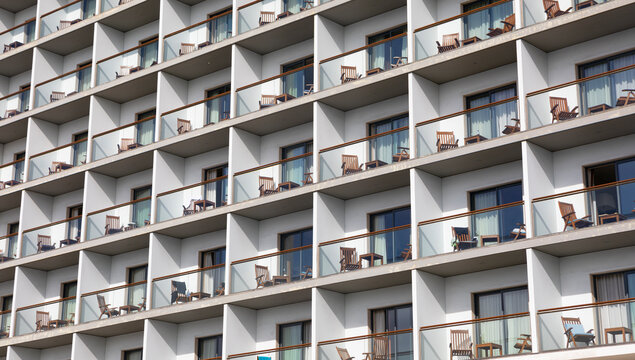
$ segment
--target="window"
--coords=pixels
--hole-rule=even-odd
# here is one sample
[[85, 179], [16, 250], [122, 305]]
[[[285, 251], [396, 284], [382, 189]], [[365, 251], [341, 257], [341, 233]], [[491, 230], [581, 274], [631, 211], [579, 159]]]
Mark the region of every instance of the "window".
[[143, 353], [143, 349], [135, 349], [133, 350], [128, 350], [122, 351], [122, 360], [142, 360]]
[[[285, 347], [306, 344], [311, 342], [311, 321], [303, 321], [301, 322], [297, 322], [278, 325], [278, 347]], [[308, 349], [303, 348], [281, 351], [280, 354], [280, 360], [301, 360], [305, 359], [305, 353]]]
[[[231, 36], [232, 32], [232, 15], [231, 8], [227, 8], [212, 14], [208, 14], [208, 18], [215, 18], [208, 22], [208, 41], [211, 43], [216, 43], [226, 39]], [[218, 16], [225, 13], [228, 13], [222, 16]]]
[[[22, 162], [18, 162], [13, 165], [14, 169], [14, 175], [13, 180], [19, 182], [23, 182], [24, 178], [24, 172], [25, 166], [24, 161], [20, 161]], [[25, 152], [22, 152], [14, 154], [14, 161], [24, 160], [25, 158]]]
[[[595, 292], [595, 298], [597, 302], [621, 300], [635, 297], [635, 270], [626, 271], [597, 275], [593, 276]], [[601, 329], [619, 327], [623, 327], [632, 329], [635, 324], [635, 303], [632, 302], [628, 303], [620, 303], [608, 306], [603, 306], [596, 309], [598, 322]]]
[[[30, 92], [30, 84], [20, 86], [20, 91], [22, 91], [19, 95], [19, 100], [18, 111], [20, 112], [24, 112], [29, 110]], [[34, 21], [33, 24], [35, 23]]]
[[[369, 158], [372, 160], [378, 160], [388, 164], [393, 162], [393, 155], [400, 153], [404, 150], [408, 150], [408, 131], [406, 130], [374, 138], [369, 141]], [[368, 136], [378, 135], [386, 132], [408, 126], [409, 120], [408, 114], [403, 114], [394, 117], [374, 122], [369, 125]]]
[[31, 42], [35, 40], [35, 24], [36, 26], [35, 18], [26, 21], [31, 21], [25, 25], [25, 30], [24, 28], [25, 36], [25, 43], [27, 43]]
[[[607, 76], [602, 77], [581, 83], [581, 92], [580, 107], [585, 115], [588, 112], [588, 108], [603, 104], [610, 106], [615, 106], [617, 99], [621, 96], [626, 96], [626, 93], [622, 90], [635, 88], [635, 69], [631, 69], [626, 71], [617, 72]], [[635, 51], [631, 51], [624, 54], [614, 56], [579, 66], [579, 77], [583, 78], [618, 69], [627, 66], [635, 64]]]
[[[403, 230], [381, 233], [370, 237], [370, 248], [372, 252], [383, 256], [384, 263], [391, 263], [404, 260], [400, 253], [407, 249], [410, 243], [410, 229], [403, 229]], [[411, 220], [410, 214], [411, 214], [410, 206], [404, 207], [370, 215], [370, 232], [375, 232], [401, 226], [410, 224]]]
[[[61, 309], [62, 319], [65, 320], [70, 321], [75, 314], [76, 300], [72, 299], [73, 300], [66, 300], [61, 303]], [[73, 282], [64, 283], [62, 284], [61, 295], [63, 299], [76, 296], [77, 286], [77, 281], [71, 281]]]
[[86, 19], [91, 17], [95, 15], [96, 11], [96, 0], [83, 0], [82, 5], [82, 9], [83, 19]]
[[17, 236], [19, 229], [19, 223], [15, 222], [17, 223], [14, 223], [8, 224], [7, 235], [14, 234], [14, 235], [10, 237], [7, 246], [7, 256], [10, 258], [15, 258], [17, 255]]
[[89, 89], [91, 85], [91, 67], [92, 61], [88, 61], [77, 65], [77, 69], [84, 68], [77, 72], [77, 81], [78, 79], [77, 88], [76, 92], [81, 92]]
[[151, 66], [157, 64], [158, 54], [158, 36], [155, 36], [148, 39], [138, 42], [142, 47], [139, 48], [140, 64], [139, 66], [143, 69]]
[[[512, 118], [517, 118], [516, 106], [516, 102], [505, 103], [474, 111], [467, 114], [467, 123], [468, 133], [470, 137], [480, 135], [487, 139], [490, 139], [499, 136], [502, 132], [504, 125], [510, 122]], [[499, 88], [466, 97], [466, 108], [471, 109], [508, 99], [516, 96], [516, 84]]]
[[[371, 310], [370, 325], [371, 333], [382, 333], [392, 331], [412, 329], [413, 325], [412, 320], [412, 304], [403, 305], [384, 308]], [[412, 337], [412, 333], [404, 333], [388, 336], [391, 344], [389, 359], [411, 358], [413, 350]]]
[[198, 338], [196, 340], [196, 352], [197, 360], [202, 360], [214, 358], [222, 356], [222, 335], [213, 336]]
[[[466, 39], [477, 37], [481, 40], [487, 39], [487, 33], [490, 31], [489, 28], [500, 28], [503, 20], [514, 12], [513, 7], [513, 2], [512, 1], [494, 6], [482, 11], [479, 11], [463, 17], [464, 25], [464, 34], [463, 38]], [[486, 6], [499, 1], [500, 0], [477, 0], [463, 5], [463, 13], [470, 11]]]
[[[298, 159], [285, 162], [282, 163], [282, 183], [288, 182], [292, 182], [299, 185], [307, 178], [307, 174], [312, 173], [312, 157], [304, 157]], [[313, 141], [307, 141], [305, 142], [299, 143], [281, 148], [281, 160], [288, 159], [312, 152], [313, 150]]]
[[80, 237], [81, 227], [81, 217], [83, 209], [82, 205], [78, 205], [67, 208], [67, 218], [79, 217], [79, 218], [72, 220], [68, 223], [67, 235], [67, 239], [72, 240], [79, 241]]
[[[133, 202], [133, 207], [132, 222], [135, 226], [140, 227], [144, 226], [148, 222], [150, 221], [150, 199], [134, 203]], [[132, 201], [143, 199], [151, 196], [151, 185], [138, 188], [132, 190]]]
[[[483, 318], [528, 312], [528, 291], [526, 286], [521, 287], [474, 294], [474, 305], [476, 318]], [[475, 331], [476, 331], [474, 342], [478, 344], [487, 343], [494, 343], [502, 345], [503, 349], [501, 353], [506, 354], [510, 354], [520, 334], [530, 334], [530, 325], [528, 316], [519, 318], [510, 318], [503, 321], [490, 321], [477, 323]]]
[[73, 146], [73, 166], [78, 166], [86, 163], [87, 159], [87, 141], [77, 142], [88, 138], [88, 132], [82, 132], [73, 135], [72, 140], [75, 144]]
[[12, 310], [12, 294], [7, 296], [3, 296], [1, 300], [2, 302], [2, 312], [4, 313], [0, 326], [0, 338], [8, 337], [8, 335], [11, 323], [11, 315], [10, 311]]
[[[407, 58], [407, 36], [402, 36], [379, 45], [368, 48], [368, 59], [367, 70], [387, 70], [391, 69], [393, 65], [397, 63], [398, 59], [402, 57]], [[407, 32], [407, 25], [403, 25], [374, 35], [368, 36], [367, 41], [368, 45], [388, 39]]]
[[[219, 121], [229, 119], [230, 115], [230, 84], [226, 84], [226, 85], [206, 91], [206, 98], [217, 97], [206, 102], [206, 125], [218, 123]], [[220, 96], [221, 94], [225, 95]]]
[[[215, 271], [205, 271], [201, 273], [201, 283], [200, 285], [201, 291], [210, 294], [215, 294], [218, 289], [224, 288], [224, 277], [225, 273], [224, 268], [219, 268]], [[217, 265], [221, 265], [225, 264], [226, 248], [222, 246], [222, 248], [204, 251], [200, 253], [200, 268], [205, 268]]]
[[[598, 215], [619, 213], [629, 218], [633, 218], [635, 214], [633, 211], [633, 199], [635, 199], [635, 184], [631, 183], [618, 186], [609, 187], [598, 189], [592, 192], [588, 198], [589, 203], [588, 205], [591, 212]], [[635, 178], [635, 157], [589, 167], [586, 170], [586, 178], [587, 186], [597, 186]]]
[[[204, 189], [204, 199], [214, 202], [216, 207], [227, 205], [227, 178], [223, 179], [205, 184]], [[228, 175], [228, 167], [225, 163], [225, 165], [204, 170], [204, 181], [213, 180]]]
[[305, 0], [283, 0], [283, 11], [287, 12], [287, 11], [293, 14], [300, 12], [303, 8], [303, 6], [305, 2]]
[[[282, 254], [280, 265], [280, 274], [289, 274], [291, 277], [291, 281], [296, 281], [302, 279], [303, 275], [308, 276], [308, 268], [312, 268], [312, 251], [311, 247], [307, 247], [307, 248]], [[312, 234], [313, 236], [312, 228], [302, 230], [281, 234], [280, 235], [280, 251], [290, 250], [312, 245], [313, 241]]]
[[[303, 96], [307, 92], [312, 89], [314, 83], [313, 74], [313, 68], [310, 67], [303, 70], [291, 73], [282, 77], [282, 84], [283, 94], [287, 94], [297, 98]], [[287, 64], [282, 66], [282, 73], [290, 72], [301, 68], [305, 66], [313, 64], [314, 61], [313, 56]]]
[[[139, 122], [135, 125], [136, 139], [136, 143], [140, 145], [147, 145], [153, 143], [154, 139], [155, 119], [156, 113], [156, 109], [153, 109], [142, 112], [136, 114], [136, 121]], [[148, 119], [151, 118], [153, 119], [140, 122], [142, 120]]]
[[[127, 305], [141, 306], [140, 305], [145, 303], [145, 284], [139, 284], [134, 286], [128, 287], [127, 301]], [[143, 265], [135, 267], [129, 268], [128, 267], [127, 284], [133, 284], [147, 280], [147, 265]]]
[[[499, 240], [503, 242], [512, 240], [516, 235], [511, 235], [512, 230], [518, 227], [518, 223], [524, 223], [522, 206], [514, 206], [472, 215], [471, 222], [473, 236], [499, 236]], [[522, 183], [512, 183], [514, 184], [504, 185], [470, 193], [470, 207], [472, 211], [480, 210], [515, 202], [522, 201]]]

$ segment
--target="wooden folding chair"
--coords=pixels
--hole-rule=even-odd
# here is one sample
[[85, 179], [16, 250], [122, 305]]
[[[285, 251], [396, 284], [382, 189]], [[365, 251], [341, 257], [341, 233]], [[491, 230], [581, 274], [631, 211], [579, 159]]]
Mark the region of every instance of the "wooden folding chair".
[[180, 46], [179, 52], [179, 56], [182, 55], [188, 54], [194, 52], [196, 49], [196, 45], [193, 43], [181, 43]]
[[436, 143], [438, 152], [451, 149], [458, 148], [458, 140], [455, 140], [454, 134], [452, 131], [448, 132], [442, 131], [436, 131], [437, 141]]
[[98, 303], [98, 306], [101, 313], [100, 314], [99, 319], [101, 319], [103, 315], [105, 315], [109, 318], [113, 316], [117, 316], [119, 315], [119, 311], [115, 309], [110, 309], [111, 304], [106, 304], [105, 299], [102, 295], [96, 295]]
[[191, 131], [191, 123], [189, 120], [181, 119], [177, 119], [177, 130], [178, 134], [182, 134]]
[[134, 145], [134, 139], [130, 138], [122, 138], [121, 140], [121, 144], [119, 144], [117, 145], [118, 149], [118, 153], [129, 150], [130, 147], [133, 143]]
[[346, 66], [342, 65], [341, 68], [341, 74], [340, 78], [342, 84], [348, 82], [356, 80], [360, 78], [361, 78], [361, 74], [358, 74], [355, 66]]
[[340, 271], [342, 272], [348, 270], [356, 270], [362, 268], [362, 260], [358, 258], [357, 250], [354, 248], [340, 247]]
[[457, 48], [460, 47], [459, 38], [459, 34], [457, 33], [452, 33], [454, 34], [449, 34], [443, 35], [442, 40], [442, 44], [437, 41], [437, 46], [439, 54], [440, 53], [452, 50]]
[[277, 192], [274, 180], [272, 177], [261, 177], [263, 176], [259, 177], [259, 185], [258, 189], [260, 192], [260, 196], [263, 196], [272, 194]]
[[260, 109], [261, 109], [272, 106], [276, 104], [276, 96], [274, 95], [261, 95], [261, 100], [259, 101], [259, 105]]
[[487, 35], [490, 37], [501, 35], [501, 34], [509, 32], [513, 30], [515, 26], [515, 14], [512, 13], [511, 15], [507, 17], [503, 20], [500, 22], [504, 25], [503, 26], [502, 28], [488, 28], [489, 32]]
[[343, 154], [342, 157], [342, 166], [341, 164], [342, 172], [342, 176], [357, 173], [363, 171], [362, 166], [364, 165], [359, 165], [358, 163], [358, 159], [357, 155], [347, 155]]
[[573, 204], [564, 202], [558, 201], [558, 206], [562, 217], [564, 221], [564, 232], [570, 225], [574, 230], [578, 229], [591, 226], [594, 224], [590, 219], [590, 215], [585, 216], [581, 218], [577, 218], [575, 210]]
[[579, 114], [575, 111], [579, 108], [577, 106], [570, 110], [568, 106], [567, 99], [560, 97], [549, 97], [549, 101], [552, 115], [552, 123], [559, 121], [575, 118]]
[[543, 0], [543, 6], [548, 19], [552, 19], [559, 16], [569, 13], [572, 8], [573, 7], [570, 7], [564, 11], [561, 10], [559, 6], [559, 2], [555, 0]]
[[123, 231], [123, 227], [120, 226], [120, 220], [119, 216], [116, 216], [106, 215], [106, 219], [105, 232], [106, 235], [121, 232]]
[[50, 102], [58, 101], [59, 100], [63, 99], [65, 96], [65, 92], [53, 91], [50, 96]]
[[275, 21], [275, 12], [261, 11], [260, 13], [259, 22], [259, 26], [265, 25], [266, 24], [271, 23]]
[[37, 238], [37, 251], [38, 253], [55, 249], [55, 245], [51, 243], [51, 236], [45, 235], [39, 235], [38, 233]]
[[39, 331], [48, 330], [51, 328], [50, 325], [50, 317], [49, 312], [37, 311], [36, 312], [36, 332]]
[[450, 330], [450, 359], [453, 359], [454, 356], [461, 357], [468, 357], [472, 360], [474, 357], [472, 347], [473, 343], [472, 342], [469, 334], [469, 330]]

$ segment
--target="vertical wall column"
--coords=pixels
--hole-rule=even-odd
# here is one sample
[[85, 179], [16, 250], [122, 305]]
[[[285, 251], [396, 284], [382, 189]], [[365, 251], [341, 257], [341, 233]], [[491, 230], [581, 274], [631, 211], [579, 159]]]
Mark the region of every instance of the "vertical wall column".
[[71, 360], [104, 360], [106, 351], [106, 339], [102, 337], [85, 334], [73, 333], [72, 356]]
[[446, 354], [448, 342], [446, 338], [446, 331], [427, 331], [423, 339], [420, 333], [420, 328], [426, 326], [441, 324], [446, 323], [445, 294], [445, 279], [439, 276], [416, 270], [412, 270], [412, 279], [413, 315], [413, 333], [414, 355], [414, 359], [438, 359], [440, 354]]
[[335, 172], [339, 169], [330, 169], [322, 166], [320, 158], [321, 156], [319, 152], [322, 149], [341, 144], [345, 142], [345, 112], [322, 103], [314, 102], [314, 119], [313, 123], [314, 143], [314, 154], [315, 173], [313, 177], [315, 182], [328, 178], [337, 177], [341, 175]]
[[[170, 282], [166, 281], [162, 281], [156, 284], [152, 284], [152, 279], [163, 276], [179, 273], [180, 269], [180, 256], [174, 256], [181, 254], [181, 239], [175, 238], [165, 235], [154, 233], [150, 233], [148, 264], [148, 285], [146, 295], [147, 300], [146, 303], [148, 308], [153, 308], [170, 305], [172, 300], [169, 298], [154, 298], [155, 293], [160, 297], [171, 293], [169, 286]], [[153, 292], [153, 286], [159, 286], [164, 288], [159, 291]]]
[[224, 316], [223, 321], [224, 325], [223, 338], [223, 360], [227, 359], [227, 356], [231, 354], [237, 354], [255, 350], [256, 345], [257, 325], [257, 311], [239, 306], [226, 304], [224, 307]]
[[556, 232], [559, 218], [555, 205], [555, 201], [547, 201], [539, 203], [540, 211], [536, 211], [532, 199], [542, 196], [550, 195], [554, 193], [554, 179], [553, 158], [551, 152], [537, 145], [524, 141], [522, 145], [523, 183], [523, 195], [527, 237], [532, 237]]
[[[547, 110], [548, 102], [544, 104], [545, 109], [536, 109], [528, 107], [526, 94], [538, 90], [548, 87], [547, 77], [548, 75], [546, 71], [548, 66], [546, 53], [523, 40], [517, 40], [516, 44], [517, 58], [518, 83], [519, 105], [519, 112], [521, 120], [521, 130], [525, 130], [548, 124], [530, 123], [529, 118], [532, 112], [542, 113]], [[539, 119], [539, 116], [532, 116], [532, 119]]]
[[145, 328], [143, 346], [143, 360], [166, 359], [176, 359], [177, 353], [177, 346], [178, 336], [174, 336], [178, 333], [178, 325], [176, 324], [157, 320], [145, 319], [144, 324]]
[[314, 193], [314, 207], [313, 211], [315, 219], [313, 234], [314, 238], [314, 264], [318, 264], [314, 267], [313, 276], [317, 278], [320, 274], [329, 273], [336, 273], [340, 272], [339, 263], [333, 263], [332, 259], [339, 259], [338, 246], [330, 246], [320, 249], [319, 244], [323, 242], [338, 239], [344, 237], [346, 220], [345, 215], [344, 200], [320, 193]]
[[[412, 243], [413, 259], [421, 257], [425, 257], [446, 252], [442, 241], [433, 241], [436, 239], [443, 239], [443, 232], [435, 233], [431, 236], [426, 237], [418, 230], [418, 222], [443, 217], [442, 179], [418, 169], [411, 169], [410, 172], [411, 185], [410, 189], [411, 193], [411, 203]], [[439, 229], [443, 225], [439, 222]]]
[[231, 263], [240, 260], [251, 257], [256, 256], [258, 251], [258, 245], [259, 221], [234, 214], [228, 214], [227, 233], [227, 240], [226, 261], [227, 265], [226, 270], [226, 293], [244, 291], [250, 288], [247, 284], [232, 277]]

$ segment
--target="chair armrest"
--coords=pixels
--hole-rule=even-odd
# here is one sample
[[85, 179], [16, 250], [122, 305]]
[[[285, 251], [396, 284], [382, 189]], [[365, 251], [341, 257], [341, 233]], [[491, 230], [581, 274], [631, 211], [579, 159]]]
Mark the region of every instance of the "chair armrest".
[[459, 142], [458, 138], [455, 143], [456, 144], [460, 143]]
[[578, 108], [578, 106], [576, 106], [572, 109], [571, 109], [570, 113], [571, 111], [572, 113], [576, 111]]
[[592, 334], [594, 330], [592, 329], [591, 329], [587, 331], [587, 334]]
[[564, 11], [564, 13], [568, 13], [571, 9], [572, 11], [572, 7], [569, 7], [568, 9]]
[[508, 25], [514, 27], [515, 25], [511, 23], [507, 22], [503, 20], [500, 22], [506, 25]]
[[437, 139], [436, 145], [438, 146], [440, 142], [440, 139]]
[[436, 42], [437, 46], [440, 47], [441, 47], [441, 45], [437, 40]]
[[566, 335], [571, 335], [572, 328], [570, 328], [568, 329], [563, 333]]
[[492, 28], [488, 28], [489, 31], [493, 31], [496, 29]]
[[556, 5], [554, 4], [545, 9], [545, 13], [549, 14], [547, 13]]
[[343, 258], [341, 259], [340, 259], [339, 263], [341, 263], [346, 259]]
[[345, 74], [346, 73], [342, 73], [340, 77], [340, 81], [341, 80], [344, 78]]
[[552, 113], [553, 113], [558, 106], [558, 104], [557, 104], [549, 111]]

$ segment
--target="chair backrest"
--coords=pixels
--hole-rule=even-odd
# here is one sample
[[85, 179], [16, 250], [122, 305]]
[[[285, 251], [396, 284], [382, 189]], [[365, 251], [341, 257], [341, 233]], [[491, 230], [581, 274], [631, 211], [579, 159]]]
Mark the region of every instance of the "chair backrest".
[[120, 228], [120, 220], [119, 216], [116, 216], [106, 215], [106, 225], [108, 228], [109, 229], [116, 229]]
[[459, 37], [459, 33], [454, 33], [452, 34], [447, 34], [443, 35], [442, 40], [442, 45], [445, 46], [453, 46], [457, 44], [458, 42]]
[[357, 73], [356, 66], [346, 66], [342, 65], [341, 68], [341, 73], [342, 79], [356, 79], [357, 77]]
[[65, 96], [65, 92], [53, 91], [52, 92], [50, 96], [50, 102], [55, 101], [63, 99]]
[[131, 66], [120, 66], [120, 76], [128, 75], [130, 74]]
[[193, 52], [195, 49], [195, 44], [191, 43], [181, 43], [180, 46], [180, 54], [187, 54]]
[[437, 131], [436, 133], [437, 139], [439, 144], [453, 144], [455, 143], [455, 139], [453, 131], [445, 132], [447, 131]]
[[470, 339], [469, 330], [450, 330], [450, 336], [451, 346], [452, 350], [462, 350], [464, 351], [471, 350], [470, 345]]
[[39, 245], [51, 245], [51, 236], [46, 235], [42, 235], [38, 234], [37, 236], [37, 240]]
[[561, 215], [565, 222], [566, 223], [568, 223], [577, 219], [574, 208], [573, 204], [558, 201], [558, 205]]
[[347, 349], [343, 348], [336, 347], [336, 350], [341, 360], [347, 360], [351, 359], [351, 356], [349, 354]]
[[61, 30], [67, 28], [71, 26], [72, 22], [67, 20], [60, 20], [60, 22], [59, 29]]
[[101, 311], [105, 311], [107, 308], [105, 301], [105, 298], [101, 295], [96, 295], [99, 308]]
[[49, 312], [37, 311], [36, 312], [36, 323], [38, 323], [40, 328], [41, 327], [48, 327], [50, 319], [50, 317]]
[[341, 262], [343, 265], [352, 264], [356, 264], [358, 261], [356, 248], [340, 247], [340, 258]]
[[[578, 328], [576, 327], [582, 328], [582, 324], [581, 323], [580, 318], [565, 317], [561, 317], [563, 325], [565, 332], [567, 332], [570, 328], [573, 329], [574, 327]], [[571, 334], [567, 335], [570, 336]]]
[[569, 112], [569, 108], [568, 106], [567, 99], [566, 98], [558, 97], [549, 97], [550, 107], [552, 110], [553, 108], [553, 113], [556, 117], [560, 112]]
[[190, 131], [191, 129], [191, 123], [189, 120], [181, 119], [177, 119], [177, 130], [179, 134], [185, 133]]
[[270, 23], [275, 21], [275, 12], [261, 11], [260, 14], [260, 23]]
[[471, 241], [471, 239], [468, 227], [452, 227], [452, 231], [455, 238], [460, 242], [467, 241]]
[[261, 189], [261, 193], [265, 192], [266, 191], [274, 191], [275, 189], [275, 185], [274, 181], [272, 177], [264, 177], [260, 176], [259, 179], [259, 188]]
[[264, 105], [275, 105], [276, 97], [275, 95], [261, 95], [261, 106]]
[[559, 2], [556, 0], [543, 0], [543, 6], [544, 8], [547, 13], [548, 18], [552, 18], [556, 16], [556, 14], [560, 11]]
[[269, 271], [267, 266], [257, 265], [255, 265], [255, 270], [256, 278], [257, 278], [259, 282], [269, 281], [270, 280], [270, 276]]
[[134, 143], [134, 139], [130, 138], [122, 138], [121, 141], [121, 150], [124, 151], [129, 149], [130, 145], [131, 145]]
[[505, 17], [505, 22], [503, 28], [503, 30], [504, 34], [506, 32], [512, 31], [515, 26], [515, 14], [512, 13], [511, 15], [506, 18]]
[[353, 169], [357, 169], [359, 168], [357, 155], [347, 155], [343, 154], [342, 157], [343, 170]]
[[185, 295], [187, 291], [187, 288], [185, 282], [179, 281], [173, 281], [175, 280], [171, 281], [171, 291], [179, 295]]
[[384, 336], [385, 337], [377, 337], [373, 338], [373, 347], [374, 359], [381, 360], [387, 360], [389, 357], [391, 352], [390, 349], [390, 342], [388, 337]]

